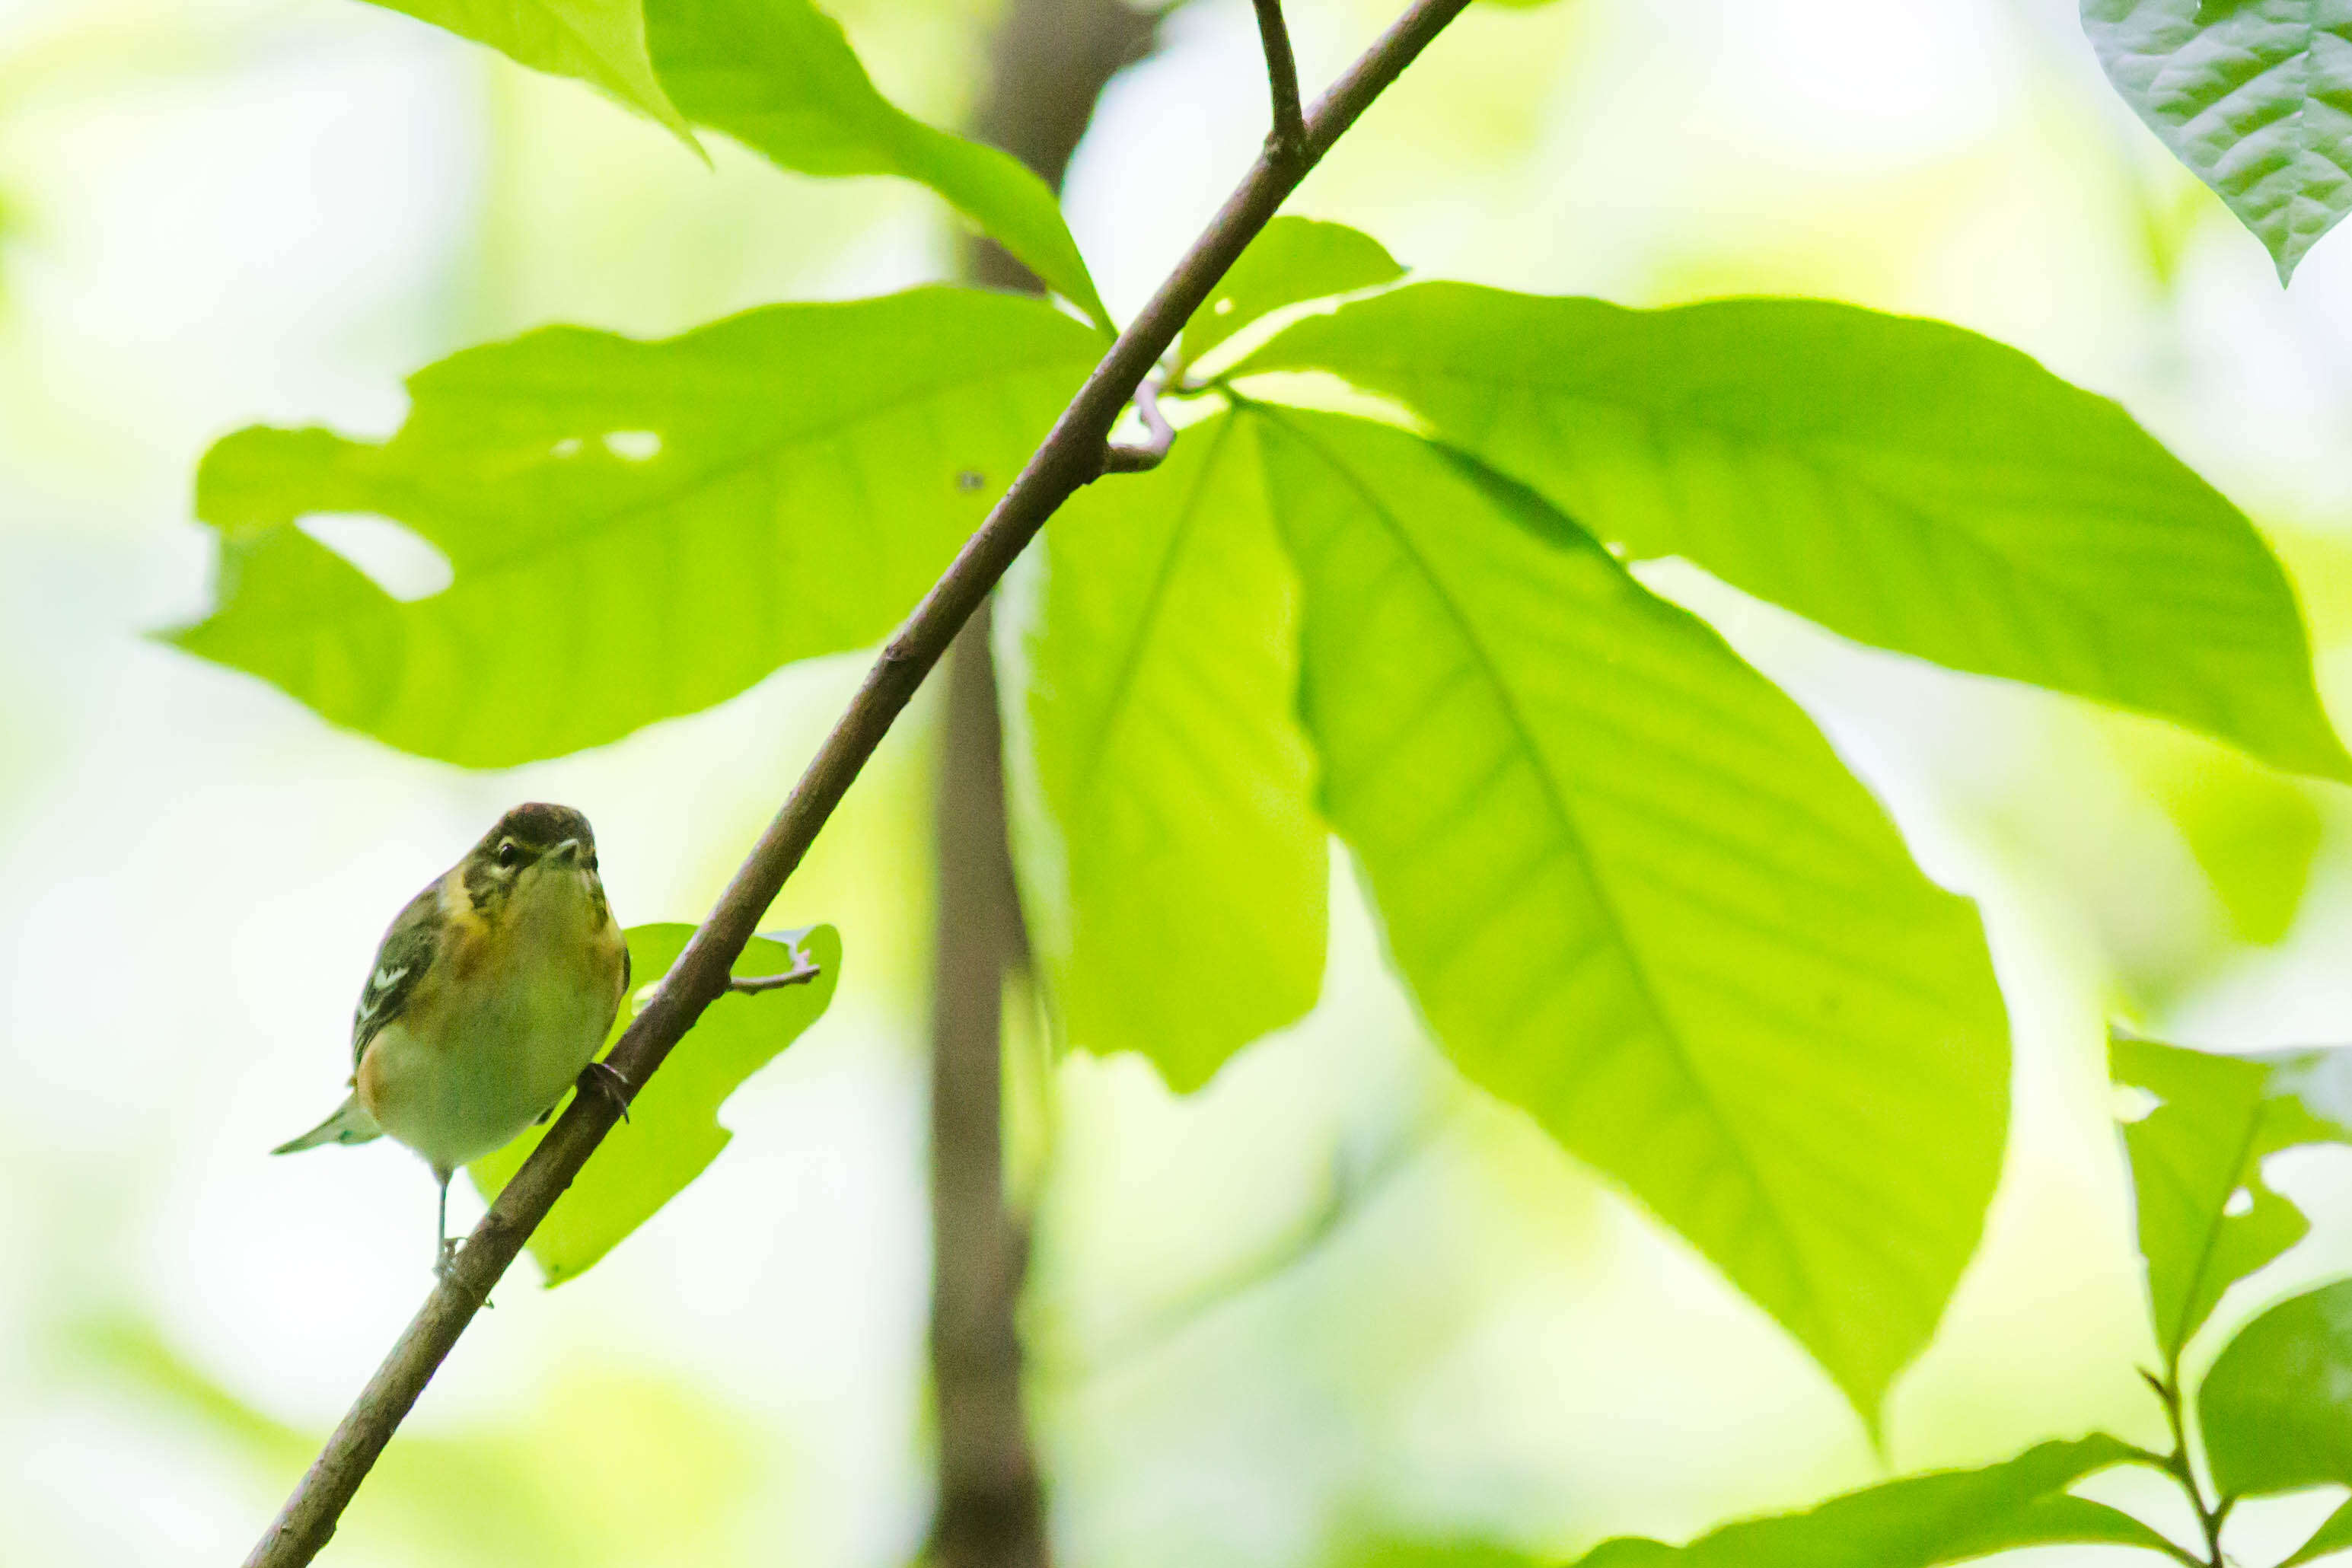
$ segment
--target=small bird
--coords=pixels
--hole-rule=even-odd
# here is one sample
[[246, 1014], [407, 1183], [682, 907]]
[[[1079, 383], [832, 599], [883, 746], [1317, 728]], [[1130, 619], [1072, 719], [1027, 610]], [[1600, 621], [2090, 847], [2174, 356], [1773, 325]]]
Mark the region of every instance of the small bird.
[[630, 984], [629, 951], [600, 882], [593, 830], [583, 814], [569, 806], [530, 802], [509, 810], [458, 863], [407, 903], [385, 932], [353, 1018], [352, 1093], [325, 1122], [271, 1152], [282, 1155], [331, 1143], [356, 1144], [387, 1134], [425, 1159], [440, 1186], [435, 1273], [446, 1278], [457, 1247], [446, 1230], [447, 1188], [455, 1169], [502, 1147], [535, 1121], [544, 1121], [575, 1080], [610, 1094], [625, 1108], [630, 1089], [616, 1070], [594, 1060]]

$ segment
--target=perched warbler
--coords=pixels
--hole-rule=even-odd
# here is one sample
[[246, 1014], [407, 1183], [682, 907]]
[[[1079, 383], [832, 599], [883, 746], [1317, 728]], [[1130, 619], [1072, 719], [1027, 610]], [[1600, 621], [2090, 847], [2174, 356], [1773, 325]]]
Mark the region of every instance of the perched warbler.
[[388, 1135], [424, 1157], [440, 1186], [436, 1271], [446, 1275], [457, 1246], [446, 1234], [446, 1192], [454, 1170], [506, 1144], [534, 1121], [543, 1121], [575, 1080], [610, 1094], [625, 1107], [629, 1088], [611, 1067], [593, 1061], [630, 984], [629, 952], [601, 884], [593, 831], [583, 814], [567, 806], [532, 802], [513, 807], [459, 862], [403, 908], [380, 944], [353, 1018], [352, 1093], [320, 1125], [272, 1151], [281, 1155], [332, 1143], [357, 1144]]

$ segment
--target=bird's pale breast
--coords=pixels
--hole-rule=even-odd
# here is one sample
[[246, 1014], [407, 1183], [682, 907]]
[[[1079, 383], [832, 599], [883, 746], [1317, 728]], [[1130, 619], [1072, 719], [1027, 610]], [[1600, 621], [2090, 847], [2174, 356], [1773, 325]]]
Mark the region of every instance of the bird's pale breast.
[[590, 898], [585, 874], [555, 873], [497, 922], [459, 921], [450, 950], [399, 1017], [385, 1025], [370, 1045], [356, 1077], [361, 1101], [384, 1131], [442, 1169], [453, 1169], [501, 1147], [551, 1107], [601, 1047], [617, 1009], [625, 945], [601, 897]]

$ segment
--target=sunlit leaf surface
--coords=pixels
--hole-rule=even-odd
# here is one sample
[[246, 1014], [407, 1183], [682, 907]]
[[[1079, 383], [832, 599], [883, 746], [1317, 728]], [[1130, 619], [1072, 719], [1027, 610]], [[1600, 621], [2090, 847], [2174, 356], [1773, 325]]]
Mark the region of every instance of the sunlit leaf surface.
[[2121, 1037], [2111, 1043], [2111, 1071], [2116, 1083], [2154, 1096], [2156, 1106], [2122, 1127], [2136, 1188], [2138, 1235], [2159, 1349], [2172, 1363], [2231, 1285], [2282, 1254], [2307, 1233], [2310, 1225], [2295, 1205], [2265, 1184], [2263, 1159], [2286, 1148], [2323, 1142], [2352, 1142], [2352, 1052], [2312, 1050], [2231, 1058]]
[[2206, 1453], [2215, 1483], [2224, 1496], [2262, 1496], [2331, 1483], [2352, 1484], [2352, 1281], [2344, 1281], [2289, 1300], [2268, 1310], [2241, 1331], [2214, 1363], [2200, 1388], [2199, 1405]]
[[1300, 217], [1276, 216], [1249, 246], [1182, 332], [1180, 357], [1185, 364], [1193, 362], [1250, 323], [1288, 305], [1393, 282], [1405, 271], [1376, 239], [1345, 225]]
[[489, 47], [534, 69], [588, 81], [646, 113], [693, 144], [688, 124], [658, 82], [648, 57], [646, 12], [642, 0], [372, 0]]
[[1051, 189], [1009, 153], [932, 128], [905, 113], [877, 90], [837, 22], [803, 0], [647, 0], [646, 16], [654, 58], [663, 82], [688, 117], [735, 137], [785, 168], [815, 175], [892, 174], [929, 185], [1055, 290], [1107, 326], [1108, 318]]
[[1297, 590], [1267, 510], [1253, 424], [1222, 416], [1186, 429], [1161, 468], [1084, 489], [1048, 525], [1042, 553], [1007, 608], [1008, 670], [1021, 672], [1004, 704], [1019, 742], [1010, 748], [1024, 886], [1069, 1043], [1092, 1051], [1141, 1051], [1180, 1091], [1199, 1088], [1238, 1047], [1296, 1018], [1314, 1004], [1321, 980], [1328, 868], [1325, 828], [1312, 807], [1309, 753], [1296, 720]]
[[1327, 415], [1264, 416], [1268, 486], [1305, 590], [1302, 710], [1320, 756], [1327, 815], [1361, 858], [1395, 958], [1440, 1039], [1471, 1079], [1529, 1112], [1570, 1150], [1617, 1178], [1790, 1330], [1866, 1414], [1929, 1334], [1976, 1241], [2001, 1159], [2009, 1099], [2006, 1022], [1974, 909], [1922, 877], [1890, 824], [1801, 711], [1690, 616], [1655, 598], [1556, 511], [1392, 427]]
[[[575, 751], [731, 697], [787, 661], [877, 643], [915, 604], [1011, 479], [1095, 360], [1091, 331], [1040, 301], [974, 290], [928, 289], [850, 304], [771, 306], [658, 343], [561, 327], [458, 354], [414, 376], [409, 419], [387, 444], [355, 442], [324, 430], [246, 429], [215, 445], [199, 470], [196, 510], [220, 534], [216, 608], [172, 639], [194, 654], [262, 676], [331, 720], [405, 750], [474, 766], [498, 766]], [[407, 602], [397, 598], [299, 526], [310, 514], [358, 512], [391, 518], [445, 555], [455, 577], [445, 589]]]
[[1815, 301], [1748, 300], [1636, 312], [1587, 299], [1538, 298], [1454, 284], [1419, 284], [1297, 322], [1245, 362], [1242, 370], [1323, 369], [1408, 405], [1444, 437], [1533, 486], [1597, 535], [1639, 558], [1678, 556], [1844, 635], [1954, 668], [2018, 679], [2151, 713], [2229, 741], [2281, 767], [2341, 779], [2352, 767], [2316, 697], [2305, 627], [2286, 577], [2245, 517], [2109, 402], [2058, 380], [2020, 353], [1949, 325]]
[[[614, 1129], [530, 1237], [528, 1245], [551, 1287], [581, 1274], [647, 1220], [709, 1166], [732, 1136], [718, 1121], [719, 1108], [742, 1081], [779, 1054], [823, 1015], [836, 988], [842, 954], [838, 932], [820, 925], [785, 939], [754, 938], [734, 969], [744, 977], [790, 973], [805, 958], [821, 968], [814, 981], [761, 993], [720, 996], [631, 1102], [629, 1120]], [[653, 924], [628, 931], [635, 989], [640, 996], [666, 975], [695, 929], [686, 924]], [[507, 1147], [467, 1167], [486, 1199], [494, 1198], [537, 1145], [550, 1122], [529, 1130]], [[634, 1015], [625, 1006], [613, 1027], [615, 1039]]]
[[2077, 1441], [2044, 1443], [1999, 1466], [1905, 1478], [1833, 1499], [1807, 1512], [1734, 1523], [1679, 1548], [1637, 1538], [1609, 1542], [1579, 1561], [1578, 1568], [1928, 1568], [2021, 1547], [2073, 1543], [2110, 1543], [2165, 1550], [2165, 1538], [2126, 1513], [2066, 1493], [2073, 1483], [2132, 1458], [2134, 1451], [2116, 1439], [2095, 1435]]
[[2082, 20], [2110, 80], [2127, 103], [2183, 163], [2206, 183], [2270, 251], [2284, 284], [2305, 254], [2352, 208], [2352, 0], [2082, 0]]

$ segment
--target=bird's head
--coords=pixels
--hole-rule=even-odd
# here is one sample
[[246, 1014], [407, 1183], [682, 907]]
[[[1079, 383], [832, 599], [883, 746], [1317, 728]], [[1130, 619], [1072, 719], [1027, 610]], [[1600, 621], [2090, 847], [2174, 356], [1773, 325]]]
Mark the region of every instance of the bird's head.
[[573, 890], [602, 899], [593, 832], [584, 815], [570, 806], [533, 802], [513, 807], [473, 847], [460, 866], [468, 900], [476, 910], [487, 915], [520, 893], [534, 900], [545, 893]]

